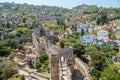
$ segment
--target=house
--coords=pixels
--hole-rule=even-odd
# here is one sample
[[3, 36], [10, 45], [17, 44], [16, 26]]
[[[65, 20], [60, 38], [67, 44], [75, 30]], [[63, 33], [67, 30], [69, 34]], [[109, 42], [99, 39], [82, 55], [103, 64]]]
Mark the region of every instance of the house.
[[102, 26], [95, 26], [94, 29], [94, 31], [98, 30], [102, 30]]
[[115, 48], [120, 47], [120, 40], [109, 40], [107, 44], [110, 46], [112, 47], [110, 48]]
[[120, 46], [120, 40], [115, 40], [116, 46]]
[[33, 53], [31, 54], [26, 54], [25, 61], [26, 59], [27, 64], [29, 67], [33, 67], [35, 62], [35, 61], [39, 59], [39, 54]]
[[120, 26], [117, 26], [116, 29], [116, 31], [120, 31]]
[[106, 30], [110, 27], [106, 25], [102, 26], [101, 27], [102, 30]]
[[109, 40], [109, 32], [106, 30], [101, 30], [97, 32], [97, 38], [98, 40], [102, 40], [106, 41]]
[[83, 31], [86, 32], [87, 30], [87, 28], [86, 27], [82, 25], [83, 26], [79, 26], [77, 29], [77, 32], [80, 33]]
[[88, 29], [89, 34], [90, 33], [94, 31], [94, 26], [89, 26]]
[[97, 46], [101, 46], [108, 45], [106, 44], [108, 43], [103, 40], [97, 40], [96, 43]]
[[97, 46], [101, 46], [108, 45], [106, 44], [108, 43], [103, 40], [99, 40], [94, 36], [92, 44]]
[[0, 25], [5, 24], [7, 23], [7, 19], [5, 14], [0, 14]]
[[77, 29], [79, 25], [78, 24], [74, 24], [73, 27], [75, 29]]
[[21, 22], [17, 24], [17, 27], [24, 27], [26, 25], [22, 22]]
[[80, 39], [82, 44], [85, 45], [93, 44], [94, 43], [95, 35], [83, 35]]
[[110, 48], [115, 48], [116, 43], [114, 42], [116, 41], [110, 40], [106, 43], [110, 46], [112, 47]]
[[6, 21], [7, 16], [5, 14], [1, 14], [3, 15], [0, 15], [0, 19], [4, 21]]
[[120, 31], [120, 26], [117, 26], [113, 28], [113, 31]]

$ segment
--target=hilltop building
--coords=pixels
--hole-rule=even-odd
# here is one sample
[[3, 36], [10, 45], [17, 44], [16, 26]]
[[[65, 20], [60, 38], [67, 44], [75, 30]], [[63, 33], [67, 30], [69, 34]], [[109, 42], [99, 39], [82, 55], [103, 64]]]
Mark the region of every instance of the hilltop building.
[[93, 44], [94, 43], [94, 39], [95, 35], [83, 35], [80, 39], [82, 44], [87, 45]]
[[106, 41], [109, 40], [109, 32], [106, 30], [101, 30], [97, 32], [97, 38], [98, 40], [102, 40]]
[[87, 30], [87, 28], [83, 25], [82, 25], [77, 28], [77, 32], [80, 33], [83, 31], [86, 32]]

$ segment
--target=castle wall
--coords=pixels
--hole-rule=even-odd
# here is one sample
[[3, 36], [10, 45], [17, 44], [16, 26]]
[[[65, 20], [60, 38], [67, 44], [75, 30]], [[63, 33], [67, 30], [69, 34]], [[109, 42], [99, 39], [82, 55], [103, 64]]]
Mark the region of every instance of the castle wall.
[[50, 73], [51, 77], [50, 80], [59, 80], [59, 65], [58, 67], [59, 63], [58, 65], [59, 61], [57, 55], [51, 55], [50, 62]]
[[39, 53], [39, 44], [36, 38], [36, 36], [33, 32], [32, 34], [32, 39], [34, 46], [35, 44], [35, 48]]
[[66, 47], [63, 49], [61, 47], [58, 51], [58, 58], [61, 58], [63, 56], [66, 60], [67, 64], [73, 74], [74, 72], [74, 53], [72, 48]]
[[[59, 61], [59, 80], [72, 80], [72, 74], [70, 69], [67, 64], [65, 59], [62, 57]], [[61, 61], [61, 59], [62, 59], [62, 60]]]
[[88, 67], [83, 61], [78, 58], [75, 58], [75, 64], [78, 69], [81, 73], [84, 78], [84, 80], [92, 80], [90, 74], [90, 72], [88, 71], [90, 71]]
[[[67, 67], [67, 71], [66, 72], [70, 74], [66, 75], [68, 79], [66, 80], [72, 80], [72, 73], [74, 73], [74, 54], [73, 49], [69, 47], [61, 48], [56, 48], [55, 45], [51, 45], [48, 41], [48, 43], [44, 43], [40, 40], [41, 41], [38, 40], [40, 35], [36, 35], [39, 34], [39, 30], [35, 30], [38, 32], [33, 31], [35, 32], [32, 34], [32, 39], [36, 49], [38, 52], [42, 51], [44, 49], [48, 55], [49, 56], [50, 64], [50, 76], [51, 74], [50, 80], [60, 80], [59, 77], [61, 73], [60, 74], [59, 61], [61, 58], [62, 57], [64, 57], [66, 61], [66, 63], [65, 64], [67, 65], [66, 69]], [[60, 79], [62, 80], [62, 78]]]

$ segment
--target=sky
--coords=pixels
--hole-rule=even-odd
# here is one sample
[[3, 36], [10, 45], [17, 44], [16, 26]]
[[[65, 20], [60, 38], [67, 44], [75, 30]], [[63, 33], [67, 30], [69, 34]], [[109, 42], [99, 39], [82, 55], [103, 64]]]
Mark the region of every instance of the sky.
[[65, 8], [69, 8], [70, 9], [79, 5], [84, 4], [93, 5], [97, 5], [98, 7], [102, 7], [100, 6], [105, 7], [119, 7], [120, 9], [120, 0], [0, 0], [0, 2], [9, 2], [20, 3], [24, 3], [38, 5], [43, 5], [56, 6]]

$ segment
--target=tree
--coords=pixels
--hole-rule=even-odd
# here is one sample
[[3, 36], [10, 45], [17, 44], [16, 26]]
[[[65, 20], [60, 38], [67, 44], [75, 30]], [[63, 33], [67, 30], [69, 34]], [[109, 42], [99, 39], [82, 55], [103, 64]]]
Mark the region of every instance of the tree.
[[84, 29], [82, 29], [81, 34], [82, 37], [84, 34]]
[[96, 20], [96, 16], [91, 15], [90, 17], [89, 17], [91, 21], [95, 21]]
[[8, 33], [8, 38], [15, 38], [15, 34], [14, 33], [10, 33], [9, 35]]
[[23, 50], [24, 48], [25, 47], [21, 44], [19, 44], [18, 47], [19, 50]]
[[97, 22], [96, 22], [98, 26], [100, 23], [100, 18], [97, 18]]
[[100, 71], [101, 71], [105, 68], [107, 64], [106, 61], [106, 57], [105, 57], [103, 52], [99, 51], [96, 51], [96, 53], [91, 55], [92, 61], [93, 66], [94, 64], [94, 68]]
[[24, 17], [23, 19], [23, 23], [26, 23], [27, 18]]
[[100, 51], [104, 52], [104, 56], [106, 56], [106, 58], [112, 58], [112, 55], [115, 55], [116, 51], [109, 46], [102, 46], [98, 48]]
[[42, 66], [43, 70], [48, 72], [49, 64], [49, 60], [46, 60], [44, 64]]
[[101, 13], [101, 14], [97, 19], [97, 25], [102, 24], [100, 25], [104, 25], [104, 24], [109, 22], [109, 19], [106, 13]]
[[41, 53], [40, 56], [40, 62], [43, 63], [47, 60], [48, 60], [48, 55], [45, 53]]
[[4, 46], [0, 44], [0, 56], [5, 56], [10, 54], [11, 52], [11, 47]]
[[21, 34], [29, 34], [33, 32], [28, 28], [17, 28], [16, 31], [18, 33], [15, 33], [20, 35]]
[[118, 72], [118, 68], [113, 64], [110, 65], [104, 69], [104, 70], [101, 74], [101, 80], [119, 80], [120, 78], [120, 74]]
[[1, 43], [5, 46], [10, 47], [16, 49], [14, 48], [18, 48], [15, 46], [17, 46], [16, 42], [14, 40], [8, 39], [2, 42], [4, 43]]
[[4, 29], [1, 25], [0, 27], [0, 31], [3, 31]]
[[113, 40], [117, 39], [116, 38], [115, 31], [110, 31], [109, 33], [109, 37]]
[[59, 20], [58, 18], [57, 23], [57, 24], [61, 26], [65, 26], [64, 20]]
[[79, 43], [77, 43], [73, 46], [74, 52], [75, 55], [76, 53], [76, 56], [80, 58], [82, 54], [86, 53], [85, 52], [85, 49], [83, 45]]
[[36, 60], [35, 63], [35, 68], [38, 69], [42, 66], [41, 65], [40, 60]]
[[100, 51], [96, 51], [95, 53], [91, 55], [91, 60], [93, 68], [93, 72], [92, 76], [93, 74], [96, 79], [97, 77], [97, 80], [99, 80], [101, 75], [101, 73], [105, 68], [106, 66], [107, 68], [106, 57], [105, 58], [104, 53]]
[[97, 50], [98, 51], [97, 47], [94, 45], [89, 45], [85, 47], [85, 53], [88, 55], [94, 54]]
[[14, 55], [12, 54], [10, 54], [9, 57], [10, 60], [13, 60], [14, 59]]
[[21, 75], [20, 78], [20, 80], [25, 80], [25, 76], [23, 75]]
[[63, 48], [64, 48], [65, 45], [64, 41], [60, 41], [60, 47]]
[[3, 71], [3, 75], [4, 74], [6, 78], [9, 78], [18, 73], [18, 70], [16, 65], [12, 63], [7, 63]]
[[9, 28], [10, 28], [10, 24], [11, 23], [7, 22], [6, 27]]
[[3, 70], [5, 66], [5, 62], [2, 60], [0, 60], [0, 80], [3, 80], [5, 77], [4, 73], [3, 75]]

